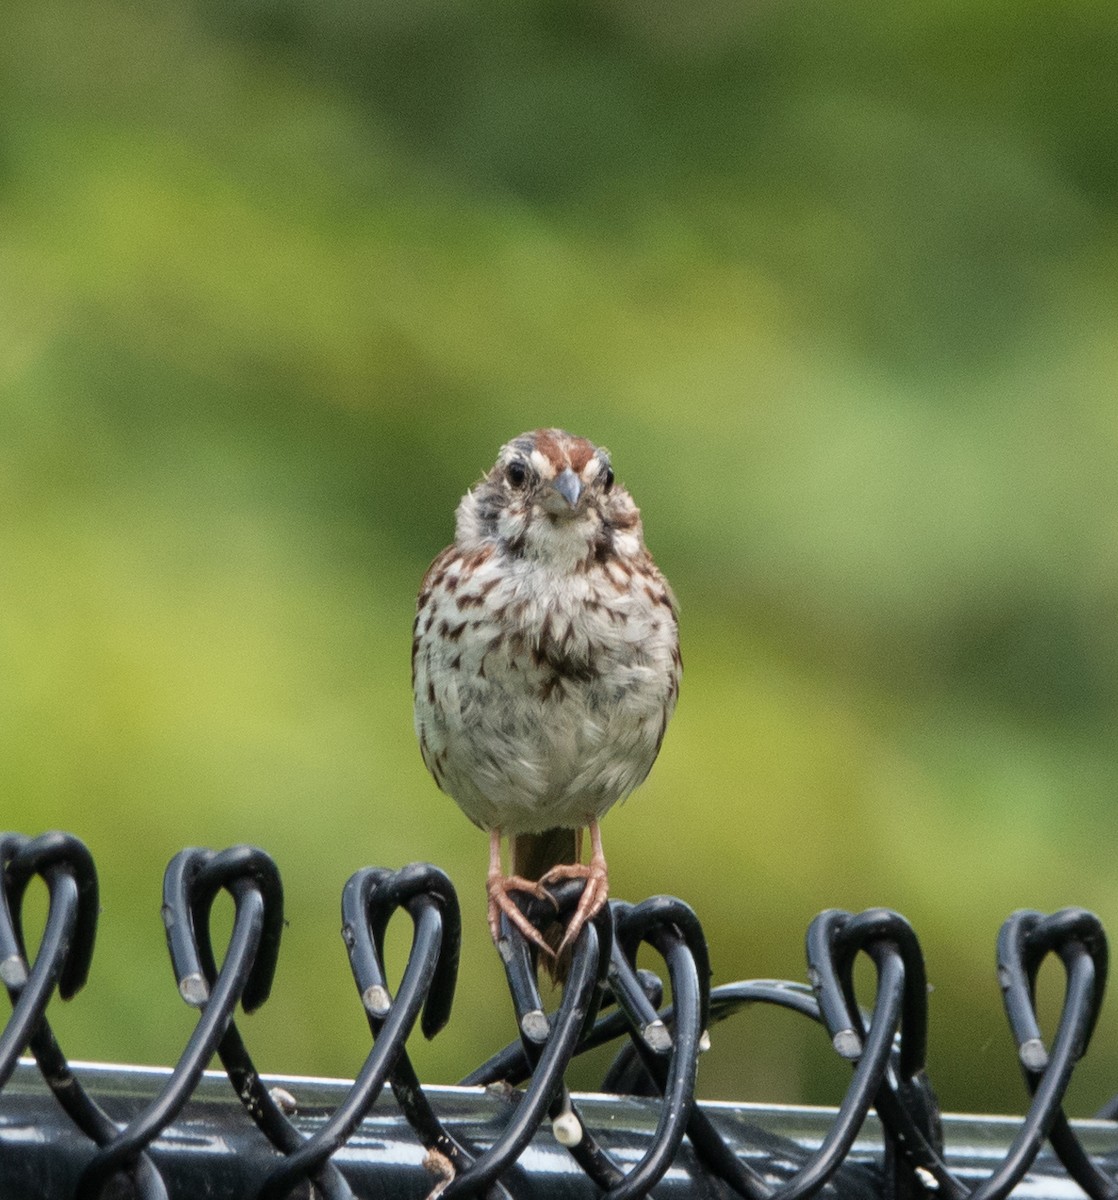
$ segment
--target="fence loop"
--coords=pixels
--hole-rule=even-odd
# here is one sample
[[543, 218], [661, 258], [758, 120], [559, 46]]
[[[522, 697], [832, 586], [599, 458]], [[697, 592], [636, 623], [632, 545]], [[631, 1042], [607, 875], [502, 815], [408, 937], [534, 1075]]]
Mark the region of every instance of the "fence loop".
[[[611, 986], [621, 1008], [630, 1018], [630, 1042], [662, 1097], [658, 1122], [649, 1147], [640, 1160], [607, 1192], [609, 1200], [630, 1200], [645, 1193], [659, 1181], [672, 1162], [687, 1131], [693, 1109], [698, 1056], [709, 1019], [710, 1003], [710, 964], [705, 936], [692, 908], [672, 897], [656, 896], [635, 906], [615, 904], [616, 935], [610, 969]], [[637, 975], [636, 958], [640, 942], [648, 943], [665, 959], [672, 990], [672, 1014], [666, 1021], [653, 1007], [646, 988], [648, 981]]]
[[13, 930], [16, 940], [15, 951], [26, 961], [26, 951], [21, 925], [22, 901], [28, 884], [35, 875], [42, 877], [49, 890], [60, 871], [72, 878], [78, 894], [73, 930], [58, 981], [58, 992], [61, 999], [70, 1000], [85, 984], [93, 957], [99, 911], [99, 893], [96, 869], [91, 855], [84, 843], [70, 834], [54, 831], [30, 839], [13, 834], [0, 836], [0, 864], [5, 878], [2, 921], [5, 947], [0, 950], [0, 964], [7, 962], [11, 951], [7, 947], [8, 929]]
[[[182, 998], [202, 1011], [197, 1025], [164, 1088], [148, 1106], [102, 1147], [82, 1172], [76, 1192], [77, 1200], [95, 1200], [103, 1194], [113, 1177], [132, 1168], [141, 1152], [174, 1120], [195, 1089], [208, 1062], [222, 1044], [244, 1050], [233, 1024], [233, 1009], [247, 996], [254, 1007], [265, 1000], [273, 976], [282, 922], [282, 890], [274, 864], [264, 852], [251, 847], [236, 847], [220, 853], [199, 849], [184, 850], [172, 860], [165, 875], [163, 915]], [[214, 959], [208, 920], [215, 896], [224, 887], [235, 900], [234, 928], [220, 969]], [[180, 967], [189, 966], [194, 978], [184, 977]]]
[[[607, 1190], [623, 1178], [621, 1171], [588, 1130], [561, 1077], [570, 1059], [579, 1053], [600, 1009], [614, 936], [612, 918], [608, 908], [603, 908], [593, 919], [596, 943], [582, 932], [562, 962], [547, 968], [567, 975], [564, 987], [564, 1003], [576, 968], [588, 953], [593, 957], [593, 984], [585, 1009], [582, 1023], [565, 1061], [558, 1064], [560, 1083], [546, 1107], [554, 1135], [600, 1188]], [[528, 1091], [529, 1103], [535, 1105], [546, 1099], [540, 1078], [543, 1049], [554, 1033], [552, 1022], [545, 1012], [538, 985], [538, 947], [529, 943], [511, 923], [505, 917], [500, 950], [517, 1019], [520, 1038], [515, 1064], [517, 1081], [534, 1077]], [[574, 879], [554, 888], [551, 902], [524, 896], [521, 910], [542, 930], [569, 920], [577, 908], [584, 884]]]
[[[274, 975], [283, 925], [283, 895], [278, 871], [270, 857], [254, 847], [240, 846], [219, 853], [197, 848], [182, 851], [171, 860], [165, 872], [163, 914], [171, 959], [182, 998], [195, 1008], [207, 1004], [220, 973], [216, 966], [210, 933], [210, 917], [217, 894], [224, 886], [233, 897], [239, 917], [239, 898], [255, 892], [262, 903], [259, 942], [255, 958], [250, 965], [240, 1003], [246, 1012], [254, 1011], [268, 996]], [[216, 1050], [235, 1093], [256, 1125], [275, 1147], [286, 1154], [296, 1150], [304, 1141], [257, 1071], [230, 1012], [227, 1026]], [[324, 1200], [353, 1200], [352, 1192], [334, 1164], [326, 1164], [317, 1181]]]
[[[403, 905], [415, 919], [419, 916], [418, 901], [438, 904], [443, 933], [435, 953], [433, 969], [419, 1024], [425, 1037], [433, 1038], [449, 1020], [457, 978], [461, 936], [461, 919], [458, 898], [450, 879], [438, 868], [421, 862], [395, 872], [371, 867], [353, 874], [343, 890], [343, 934], [355, 979], [374, 1038], [380, 1036], [393, 1003], [383, 962], [385, 933], [392, 914]], [[407, 1053], [406, 1044], [401, 1044], [388, 1081], [404, 1116], [429, 1153], [425, 1161], [439, 1178], [432, 1195], [473, 1164], [477, 1155], [446, 1129], [428, 1100]], [[486, 1191], [491, 1200], [511, 1200], [503, 1186], [494, 1180]]]
[[[0, 836], [0, 980], [6, 985], [14, 1010], [0, 1038], [0, 1088], [6, 1083], [22, 1051], [29, 1046], [55, 989], [63, 1000], [72, 998], [86, 982], [93, 954], [98, 914], [98, 888], [95, 867], [86, 846], [71, 835], [54, 832], [30, 839], [14, 833]], [[49, 897], [46, 922], [33, 964], [29, 964], [21, 912], [26, 888], [35, 875], [43, 878]]]
[[647, 899], [636, 905], [626, 905], [618, 920], [618, 936], [627, 960], [635, 967], [636, 952], [640, 942], [646, 942], [663, 955], [667, 945], [681, 942], [686, 945], [694, 963], [699, 989], [699, 1017], [702, 1028], [706, 1030], [710, 1017], [710, 983], [712, 972], [707, 941], [698, 917], [690, 906], [676, 897], [659, 895]]
[[254, 1011], [267, 1000], [275, 973], [283, 927], [283, 888], [275, 863], [262, 849], [241, 845], [219, 852], [196, 848], [183, 850], [172, 859], [165, 873], [163, 915], [171, 958], [183, 1000], [197, 1008], [207, 1000], [218, 975], [210, 931], [210, 917], [214, 901], [222, 889], [229, 891], [235, 902], [249, 891], [259, 894], [262, 904], [262, 923], [257, 946], [239, 1000], [246, 1014]]
[[[456, 894], [444, 873], [429, 864], [414, 864], [399, 871], [370, 868], [352, 875], [343, 892], [343, 934], [354, 975], [374, 1037], [374, 1046], [348, 1094], [319, 1130], [272, 1171], [259, 1192], [259, 1200], [281, 1200], [302, 1178], [311, 1178], [348, 1139], [375, 1102], [404, 1053], [404, 1044], [423, 1008], [429, 1015], [428, 1027], [432, 1037], [448, 1016], [457, 972], [460, 923]], [[409, 913], [414, 925], [413, 940], [397, 997], [390, 997], [383, 959], [384, 936], [392, 914], [402, 907]], [[436, 1123], [434, 1131], [441, 1153], [462, 1151]], [[450, 993], [431, 1004], [432, 986], [437, 978]], [[429, 1107], [421, 1112], [422, 1122], [435, 1122]]]
[[[46, 1018], [46, 1009], [55, 986], [63, 1000], [71, 999], [85, 984], [92, 959], [99, 910], [97, 877], [94, 862], [85, 844], [71, 834], [52, 832], [32, 838], [10, 833], [0, 837], [0, 869], [3, 875], [0, 897], [0, 969], [14, 1007], [0, 1039], [0, 1089], [4, 1086], [22, 1049], [29, 1047], [49, 1088], [71, 1120], [100, 1147], [110, 1142], [118, 1128], [76, 1080]], [[22, 905], [27, 886], [36, 874], [43, 878], [49, 893], [47, 920], [33, 966], [27, 970], [26, 941], [22, 926]], [[136, 1200], [167, 1200], [166, 1187], [150, 1159], [141, 1155], [134, 1164], [133, 1183]]]
[[[537, 982], [541, 951], [537, 945], [528, 941], [512, 923], [501, 915], [499, 949], [517, 1016], [520, 1035], [532, 1046], [544, 1045], [550, 1033], [550, 1023], [544, 1011]], [[591, 953], [595, 963], [596, 979], [580, 1037], [589, 1032], [595, 1021], [604, 995], [613, 938], [613, 922], [606, 906], [583, 929], [592, 924], [597, 931], [597, 947], [591, 952], [589, 939], [584, 939], [581, 934], [569, 951], [569, 958], [557, 965], [549, 963], [547, 968], [573, 974], [571, 965], [578, 956]], [[576, 910], [585, 885], [585, 880], [571, 879], [548, 888], [549, 899], [543, 899], [524, 893], [514, 893], [514, 900], [528, 920], [543, 933], [556, 926], [565, 926]], [[530, 1047], [526, 1045], [529, 1061], [533, 1061]]]
[[1009, 917], [1003, 926], [998, 939], [998, 973], [1007, 1015], [1017, 1044], [1022, 1067], [1028, 1076], [1038, 1078], [1048, 1063], [1048, 1053], [1042, 1037], [1036, 1012], [1036, 984], [1041, 964], [1050, 952], [1058, 955], [1068, 972], [1074, 969], [1074, 962], [1082, 953], [1089, 955], [1095, 967], [1089, 1018], [1083, 1033], [1083, 1044], [1072, 1049], [1076, 1058], [1082, 1057], [1096, 1025], [1104, 996], [1108, 964], [1107, 942], [1101, 924], [1094, 914], [1078, 908], [1066, 908], [1049, 916], [1029, 910], [1020, 910]]
[[[1046, 1135], [1069, 1173], [1094, 1200], [1118, 1200], [1118, 1183], [1090, 1159], [1068, 1122], [1061, 1105], [1074, 1066], [1087, 1049], [1101, 1009], [1108, 968], [1108, 947], [1101, 923], [1094, 914], [1079, 908], [1065, 908], [1049, 916], [1028, 909], [1013, 913], [1002, 926], [997, 942], [998, 978], [1009, 1023], [1018, 1048], [1018, 1059], [1033, 1101], [1021, 1134], [1019, 1156], [1028, 1167]], [[1066, 990], [1052, 1050], [1046, 1049], [1036, 1011], [1036, 983], [1043, 960], [1054, 952], [1065, 966]]]
[[830, 909], [816, 917], [809, 928], [806, 941], [810, 976], [825, 1024], [839, 1053], [854, 1062], [854, 1077], [840, 1105], [836, 1120], [820, 1147], [774, 1195], [782, 1200], [800, 1200], [817, 1192], [841, 1166], [861, 1128], [870, 1107], [884, 1079], [893, 1042], [900, 1025], [905, 989], [905, 961], [897, 951], [871, 955], [878, 974], [876, 1001], [868, 1025], [863, 1024], [846, 986], [844, 964], [858, 938], [841, 938], [852, 914]]
[[[957, 1198], [964, 1189], [945, 1167], [938, 1103], [926, 1074], [927, 1006], [928, 987], [924, 960], [915, 932], [903, 917], [889, 909], [875, 908], [856, 915], [827, 913], [819, 928], [833, 926], [833, 954], [813, 961], [813, 976], [822, 992], [820, 1006], [838, 1053], [856, 1060], [853, 1048], [862, 1044], [866, 1036], [866, 1021], [856, 1001], [853, 973], [857, 955], [865, 951], [880, 970], [886, 955], [898, 955], [903, 966], [903, 988], [900, 1022], [889, 1069], [883, 1076], [874, 1102], [888, 1133], [886, 1170], [894, 1196], [922, 1195], [932, 1189]], [[840, 996], [844, 1010], [839, 1020]], [[853, 1033], [849, 1046], [842, 1042]]]
[[[379, 883], [367, 898], [368, 925], [373, 935], [376, 951], [372, 965], [375, 970], [383, 960], [383, 944], [385, 932], [393, 914], [401, 907], [407, 908], [414, 918], [416, 913], [415, 902], [422, 900], [423, 905], [434, 900], [441, 908], [442, 934], [438, 944], [433, 974], [421, 1014], [420, 1027], [425, 1038], [431, 1040], [446, 1026], [453, 1006], [460, 957], [461, 923], [460, 908], [456, 892], [448, 876], [439, 868], [427, 863], [414, 863], [393, 872], [378, 873]], [[365, 991], [357, 974], [357, 966], [351, 955], [351, 963], [364, 999]], [[343, 919], [346, 910], [343, 898]]]
[[854, 963], [858, 953], [865, 951], [877, 964], [886, 953], [899, 953], [904, 965], [904, 984], [897, 1066], [903, 1077], [910, 1078], [925, 1067], [926, 1057], [928, 1008], [928, 991], [925, 965], [916, 935], [910, 924], [898, 913], [882, 908], [873, 908], [852, 916], [837, 928], [834, 946], [834, 961], [839, 973], [843, 995], [848, 1005], [848, 1015], [856, 1026], [859, 1041], [866, 1036], [862, 1016], [855, 998], [853, 974]]
[[[99, 909], [96, 869], [86, 845], [72, 835], [54, 832], [31, 838], [9, 833], [0, 837], [0, 869], [4, 879], [0, 892], [0, 956], [3, 978], [14, 1009], [0, 1039], [0, 1089], [5, 1084], [23, 1047], [29, 1048], [44, 1079], [59, 1104], [79, 1129], [101, 1147], [116, 1137], [117, 1126], [86, 1092], [73, 1074], [44, 1014], [56, 983], [62, 999], [72, 998], [86, 982], [92, 957]], [[37, 873], [45, 880], [49, 896], [47, 920], [33, 966], [28, 970], [25, 937], [22, 926], [22, 904], [27, 885]], [[138, 1200], [167, 1200], [166, 1186], [149, 1158], [140, 1154], [133, 1168], [133, 1189]]]
[[[523, 953], [531, 953], [518, 929], [502, 916], [502, 956], [518, 1016], [523, 1051], [533, 1070], [524, 1095], [512, 1093], [507, 1097], [511, 1110], [507, 1124], [495, 1141], [472, 1165], [450, 1182], [442, 1193], [444, 1200], [454, 1200], [487, 1189], [521, 1154], [534, 1135], [546, 1111], [554, 1118], [565, 1116], [570, 1106], [561, 1081], [582, 1034], [592, 1026], [602, 996], [612, 938], [612, 920], [607, 906], [581, 929], [573, 947], [561, 1002], [553, 1019], [548, 1020], [546, 1037], [542, 1044], [524, 1032], [525, 1018], [534, 1011], [544, 1012], [535, 981], [524, 968]], [[582, 889], [582, 881], [566, 882], [553, 890], [558, 909], [527, 897], [523, 906], [526, 914], [536, 925], [572, 914]], [[572, 1118], [579, 1123], [578, 1140], [567, 1148], [576, 1149], [586, 1131], [575, 1113]]]

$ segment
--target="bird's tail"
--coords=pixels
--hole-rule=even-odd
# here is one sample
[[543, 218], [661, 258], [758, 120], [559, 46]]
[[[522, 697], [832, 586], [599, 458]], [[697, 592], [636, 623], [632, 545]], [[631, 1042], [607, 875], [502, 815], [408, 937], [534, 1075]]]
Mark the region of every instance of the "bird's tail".
[[[517, 834], [510, 841], [513, 874], [533, 881], [540, 880], [553, 866], [573, 864], [581, 862], [582, 829], [557, 828], [536, 834]], [[545, 957], [544, 963], [553, 982], [564, 983], [570, 968], [570, 952], [569, 947], [559, 958]], [[553, 950], [557, 949], [564, 935], [564, 926], [557, 921], [544, 927], [542, 933], [546, 942]]]
[[511, 838], [512, 873], [534, 881], [538, 880], [554, 866], [577, 863], [581, 856], [582, 829], [557, 828], [536, 834], [519, 834]]

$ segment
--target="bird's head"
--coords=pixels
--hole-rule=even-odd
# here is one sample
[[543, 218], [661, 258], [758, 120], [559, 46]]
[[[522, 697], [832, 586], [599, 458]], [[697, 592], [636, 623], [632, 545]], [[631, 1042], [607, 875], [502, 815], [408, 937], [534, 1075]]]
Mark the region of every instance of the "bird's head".
[[458, 544], [464, 548], [493, 541], [513, 555], [536, 558], [560, 567], [572, 567], [590, 557], [613, 553], [635, 553], [642, 545], [639, 512], [626, 490], [615, 482], [608, 453], [585, 439], [557, 429], [540, 429], [517, 437], [501, 448], [497, 461], [479, 485], [464, 497], [458, 509]]

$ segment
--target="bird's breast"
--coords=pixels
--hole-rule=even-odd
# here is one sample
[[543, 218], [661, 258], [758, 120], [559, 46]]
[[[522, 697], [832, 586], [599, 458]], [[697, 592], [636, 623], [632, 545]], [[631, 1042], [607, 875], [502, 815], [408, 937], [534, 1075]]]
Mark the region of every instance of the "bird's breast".
[[562, 824], [581, 824], [633, 790], [649, 771], [674, 702], [678, 679], [677, 631], [670, 604], [658, 599], [656, 591], [626, 586], [631, 581], [602, 574], [553, 576], [487, 563], [426, 606], [416, 623], [416, 719], [429, 767], [437, 756], [436, 778], [476, 822], [529, 832]]

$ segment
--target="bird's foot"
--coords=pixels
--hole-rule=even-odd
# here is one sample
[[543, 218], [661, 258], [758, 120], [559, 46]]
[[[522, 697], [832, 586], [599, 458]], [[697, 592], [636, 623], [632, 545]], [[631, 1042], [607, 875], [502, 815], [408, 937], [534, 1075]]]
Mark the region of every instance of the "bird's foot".
[[601, 854], [593, 854], [589, 864], [561, 864], [550, 869], [539, 881], [541, 887], [571, 879], [584, 879], [585, 883], [578, 905], [566, 928], [563, 938], [554, 954], [556, 958], [573, 944], [585, 923], [593, 919], [606, 903], [609, 893], [607, 865]]
[[519, 876], [506, 876], [500, 873], [491, 871], [487, 880], [488, 912], [488, 923], [495, 944], [500, 945], [500, 914], [504, 914], [523, 936], [550, 956], [555, 958], [555, 951], [549, 946], [540, 932], [528, 919], [508, 894], [513, 891], [522, 892], [547, 901], [557, 908], [556, 900], [543, 886], [541, 882], [532, 881]]

